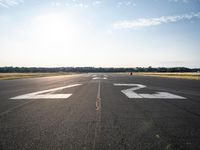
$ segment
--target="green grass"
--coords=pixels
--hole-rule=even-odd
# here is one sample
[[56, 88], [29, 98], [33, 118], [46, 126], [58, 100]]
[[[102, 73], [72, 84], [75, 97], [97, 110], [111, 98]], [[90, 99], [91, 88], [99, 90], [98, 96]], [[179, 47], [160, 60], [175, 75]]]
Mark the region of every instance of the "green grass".
[[200, 73], [194, 72], [190, 73], [192, 72], [188, 73], [187, 72], [185, 73], [166, 73], [150, 72], [149, 73], [143, 72], [138, 72], [140, 73], [135, 73], [132, 75], [136, 74], [135, 75], [152, 76], [159, 77], [174, 78], [185, 79], [200, 80]]
[[0, 73], [0, 80], [10, 80], [14, 79], [29, 78], [44, 77], [54, 76], [65, 75], [70, 75], [75, 73], [69, 73], [59, 72], [57, 73]]

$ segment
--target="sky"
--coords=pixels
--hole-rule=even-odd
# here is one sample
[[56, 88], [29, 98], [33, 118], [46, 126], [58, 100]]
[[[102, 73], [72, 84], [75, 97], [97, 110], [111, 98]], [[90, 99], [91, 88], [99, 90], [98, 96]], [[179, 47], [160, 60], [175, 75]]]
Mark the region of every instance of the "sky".
[[6, 66], [31, 67], [83, 67], [87, 66], [96, 67], [146, 67], [150, 66], [155, 67], [179, 67], [200, 68], [200, 0], [41, 0], [0, 0], [0, 67]]

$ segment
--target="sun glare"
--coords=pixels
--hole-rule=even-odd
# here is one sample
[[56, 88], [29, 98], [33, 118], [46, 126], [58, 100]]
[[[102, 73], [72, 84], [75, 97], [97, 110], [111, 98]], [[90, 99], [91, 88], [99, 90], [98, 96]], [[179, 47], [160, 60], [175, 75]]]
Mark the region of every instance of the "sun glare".
[[73, 25], [73, 22], [70, 18], [63, 14], [59, 13], [51, 13], [49, 14], [45, 14], [38, 17], [37, 18], [36, 20], [37, 24], [37, 29], [39, 33], [39, 35], [43, 36], [46, 40], [56, 42], [60, 42], [68, 40], [74, 36], [77, 36], [77, 31]]

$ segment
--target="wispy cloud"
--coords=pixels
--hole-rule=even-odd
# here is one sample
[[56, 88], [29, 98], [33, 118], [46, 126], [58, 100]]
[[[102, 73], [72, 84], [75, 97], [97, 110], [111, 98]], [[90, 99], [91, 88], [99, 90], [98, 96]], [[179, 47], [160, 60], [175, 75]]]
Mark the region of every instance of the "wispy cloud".
[[12, 7], [19, 4], [25, 2], [22, 0], [0, 0], [0, 7], [2, 7], [7, 8]]
[[135, 29], [158, 25], [163, 24], [174, 22], [176, 22], [182, 20], [190, 20], [194, 18], [200, 18], [200, 12], [194, 13], [195, 12], [191, 12], [191, 13], [179, 15], [169, 16], [164, 16], [156, 18], [141, 18], [134, 20], [130, 20], [118, 21], [113, 23], [112, 26], [115, 29]]
[[91, 8], [97, 6], [99, 6], [102, 2], [102, 0], [93, 0], [95, 1], [87, 0], [71, 0], [69, 1], [53, 1], [50, 3], [52, 7], [53, 6], [57, 7], [64, 6], [69, 7], [84, 8]]
[[89, 4], [78, 2], [80, 3], [76, 3], [76, 0], [75, 2], [71, 1], [74, 3], [67, 3], [69, 2], [64, 3], [60, 2], [53, 2], [55, 1], [51, 2], [51, 6], [55, 7], [59, 7], [65, 5], [63, 6], [70, 7], [78, 7], [83, 8], [87, 8], [91, 5], [87, 5]]
[[168, 0], [171, 2], [181, 2], [185, 3], [192, 2], [200, 2], [200, 0]]
[[90, 6], [87, 4], [82, 3], [78, 3], [74, 6], [82, 8], [88, 8]]
[[133, 1], [121, 1], [117, 2], [117, 3], [116, 7], [129, 6], [136, 6], [136, 3]]
[[181, 2], [188, 3], [188, 0], [168, 0], [171, 2]]
[[92, 4], [95, 5], [100, 5], [101, 3], [101, 1], [97, 0], [98, 1], [93, 1]]

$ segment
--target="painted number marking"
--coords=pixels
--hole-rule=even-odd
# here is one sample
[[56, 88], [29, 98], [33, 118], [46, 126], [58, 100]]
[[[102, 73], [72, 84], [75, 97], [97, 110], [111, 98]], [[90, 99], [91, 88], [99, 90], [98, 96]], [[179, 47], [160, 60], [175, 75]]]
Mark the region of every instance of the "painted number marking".
[[184, 97], [180, 96], [166, 92], [156, 92], [156, 94], [148, 94], [144, 93], [140, 94], [135, 92], [135, 91], [146, 87], [145, 85], [139, 84], [114, 84], [114, 86], [127, 86], [131, 87], [129, 86], [133, 87], [128, 89], [122, 90], [120, 91], [127, 96], [127, 97], [131, 99], [133, 98], [137, 98], [142, 99], [142, 98], [153, 99], [187, 99]]
[[79, 86], [82, 84], [72, 84], [74, 85], [70, 85], [62, 87], [50, 89], [42, 91], [35, 92], [22, 95], [11, 98], [12, 99], [64, 99], [68, 98], [73, 94], [50, 94], [50, 92], [52, 92], [65, 89], [68, 88], [77, 87], [75, 86]]

